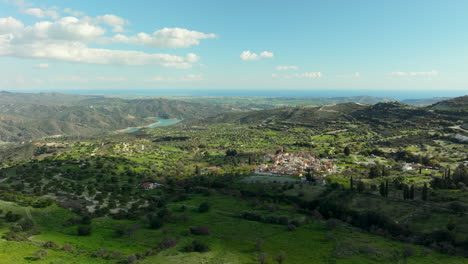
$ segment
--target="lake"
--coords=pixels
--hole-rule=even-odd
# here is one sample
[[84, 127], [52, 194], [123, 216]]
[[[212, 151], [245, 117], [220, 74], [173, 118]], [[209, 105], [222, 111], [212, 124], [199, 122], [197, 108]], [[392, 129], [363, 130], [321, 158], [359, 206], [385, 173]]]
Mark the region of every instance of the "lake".
[[144, 128], [152, 128], [168, 126], [176, 124], [182, 121], [183, 120], [172, 119], [154, 118], [150, 118], [153, 120], [159, 122], [159, 123], [149, 125], [145, 126], [129, 128], [122, 131], [124, 132], [134, 132]]

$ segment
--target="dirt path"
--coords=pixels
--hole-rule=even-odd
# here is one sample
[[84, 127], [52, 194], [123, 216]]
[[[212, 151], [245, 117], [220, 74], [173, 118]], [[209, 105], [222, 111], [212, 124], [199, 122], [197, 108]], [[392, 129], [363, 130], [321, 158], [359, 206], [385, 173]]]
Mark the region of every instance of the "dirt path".
[[2, 183], [9, 179], [9, 177], [5, 178], [1, 180], [0, 179], [0, 183]]

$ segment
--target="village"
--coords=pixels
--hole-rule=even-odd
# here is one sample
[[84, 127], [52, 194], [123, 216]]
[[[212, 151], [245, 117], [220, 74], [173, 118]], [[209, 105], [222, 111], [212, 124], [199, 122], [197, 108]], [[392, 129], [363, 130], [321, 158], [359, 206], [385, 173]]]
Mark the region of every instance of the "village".
[[269, 154], [265, 155], [264, 159], [266, 163], [261, 165], [255, 169], [254, 168], [254, 173], [259, 175], [272, 176], [295, 176], [306, 179], [305, 178], [307, 171], [312, 170], [316, 172], [320, 172], [328, 174], [335, 171], [335, 166], [331, 161], [327, 160], [319, 159], [315, 158], [312, 154], [308, 153], [301, 152], [297, 153], [292, 153], [280, 152], [276, 154]]

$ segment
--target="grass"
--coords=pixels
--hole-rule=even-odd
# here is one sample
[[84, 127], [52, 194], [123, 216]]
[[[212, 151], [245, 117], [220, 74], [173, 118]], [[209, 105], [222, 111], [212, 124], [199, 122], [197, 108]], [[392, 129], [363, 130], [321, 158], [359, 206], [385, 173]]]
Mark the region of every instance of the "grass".
[[[267, 214], [273, 213], [259, 208], [254, 208], [249, 202], [222, 195], [201, 196], [195, 194], [189, 200], [169, 203], [168, 208], [174, 215], [185, 214], [191, 218], [188, 222], [166, 223], [161, 229], [155, 230], [148, 229], [143, 221], [117, 220], [106, 218], [99, 218], [92, 221], [92, 232], [91, 236], [81, 237], [76, 235], [76, 226], [64, 227], [62, 223], [67, 219], [76, 216], [70, 212], [54, 205], [44, 209], [24, 208], [8, 202], [0, 202], [0, 209], [11, 210], [26, 217], [26, 210], [29, 210], [41, 233], [31, 238], [32, 242], [13, 242], [0, 240], [0, 263], [84, 263], [115, 263], [115, 261], [104, 261], [103, 259], [90, 257], [90, 253], [102, 248], [114, 251], [119, 251], [126, 255], [137, 253], [143, 253], [148, 249], [156, 248], [164, 237], [176, 237], [179, 241], [177, 247], [166, 250], [155, 256], [147, 258], [139, 263], [257, 263], [256, 256], [260, 253], [253, 248], [257, 239], [264, 239], [264, 245], [261, 251], [267, 253], [270, 257], [269, 263], [273, 263], [273, 258], [281, 251], [286, 252], [287, 259], [285, 263], [399, 263], [404, 246], [406, 245], [346, 227], [330, 230], [321, 222], [315, 220], [302, 225], [295, 231], [290, 232], [282, 225], [260, 223], [240, 218], [240, 212], [247, 210], [253, 210]], [[431, 253], [426, 255], [418, 254], [408, 259], [408, 263], [467, 263], [464, 259]], [[59, 245], [70, 244], [81, 253], [47, 249], [50, 255], [44, 260], [34, 260], [34, 252], [41, 248], [37, 243], [53, 241]], [[189, 243], [195, 238], [207, 243], [211, 249], [208, 253], [187, 253], [179, 251], [182, 246]], [[141, 226], [134, 234], [116, 238], [115, 229], [120, 225], [129, 226], [136, 223]], [[190, 226], [209, 226], [211, 236], [191, 236], [187, 231]], [[301, 217], [301, 214], [291, 213], [290, 208], [286, 206], [281, 206], [273, 215], [287, 215], [291, 218]], [[203, 202], [208, 202], [213, 206], [209, 212], [200, 213], [195, 209]], [[323, 188], [305, 186], [301, 191], [306, 193], [310, 191], [316, 197]], [[0, 232], [4, 233], [8, 231], [8, 224], [4, 224]], [[413, 246], [421, 253], [422, 247]], [[181, 206], [185, 206], [185, 211], [181, 211]]]

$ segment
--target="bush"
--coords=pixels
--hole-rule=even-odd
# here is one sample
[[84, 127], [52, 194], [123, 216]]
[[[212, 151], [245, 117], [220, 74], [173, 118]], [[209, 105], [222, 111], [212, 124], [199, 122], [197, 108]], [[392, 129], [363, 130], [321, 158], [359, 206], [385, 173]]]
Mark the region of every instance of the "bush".
[[56, 249], [60, 247], [55, 243], [56, 242], [51, 241], [47, 241], [43, 246], [47, 248], [51, 248]]
[[293, 224], [288, 224], [287, 229], [289, 231], [295, 231], [297, 228], [298, 227]]
[[150, 220], [150, 228], [153, 229], [157, 229], [161, 228], [164, 224], [164, 221], [161, 219], [156, 217], [152, 217]]
[[86, 225], [82, 225], [84, 226], [80, 226], [77, 228], [77, 232], [79, 236], [89, 236], [91, 233], [91, 227]]
[[62, 250], [67, 251], [72, 251], [73, 250], [73, 246], [72, 246], [69, 244], [65, 244], [62, 248]]
[[208, 202], [203, 202], [203, 203], [199, 205], [198, 210], [201, 213], [207, 212], [209, 211], [211, 207], [210, 204], [206, 203]]
[[48, 254], [48, 252], [47, 251], [43, 249], [39, 249], [39, 250], [35, 252], [35, 255], [38, 260], [42, 260], [46, 258]]
[[176, 246], [178, 242], [176, 238], [166, 238], [160, 243], [158, 248], [162, 250], [174, 247]]
[[196, 226], [194, 227], [190, 227], [189, 230], [191, 234], [196, 235], [209, 235], [210, 233], [209, 228], [205, 226]]
[[188, 252], [201, 252], [199, 253], [207, 252], [210, 250], [208, 245], [207, 244], [203, 242], [198, 240], [194, 240], [189, 244], [183, 247], [183, 251]]

